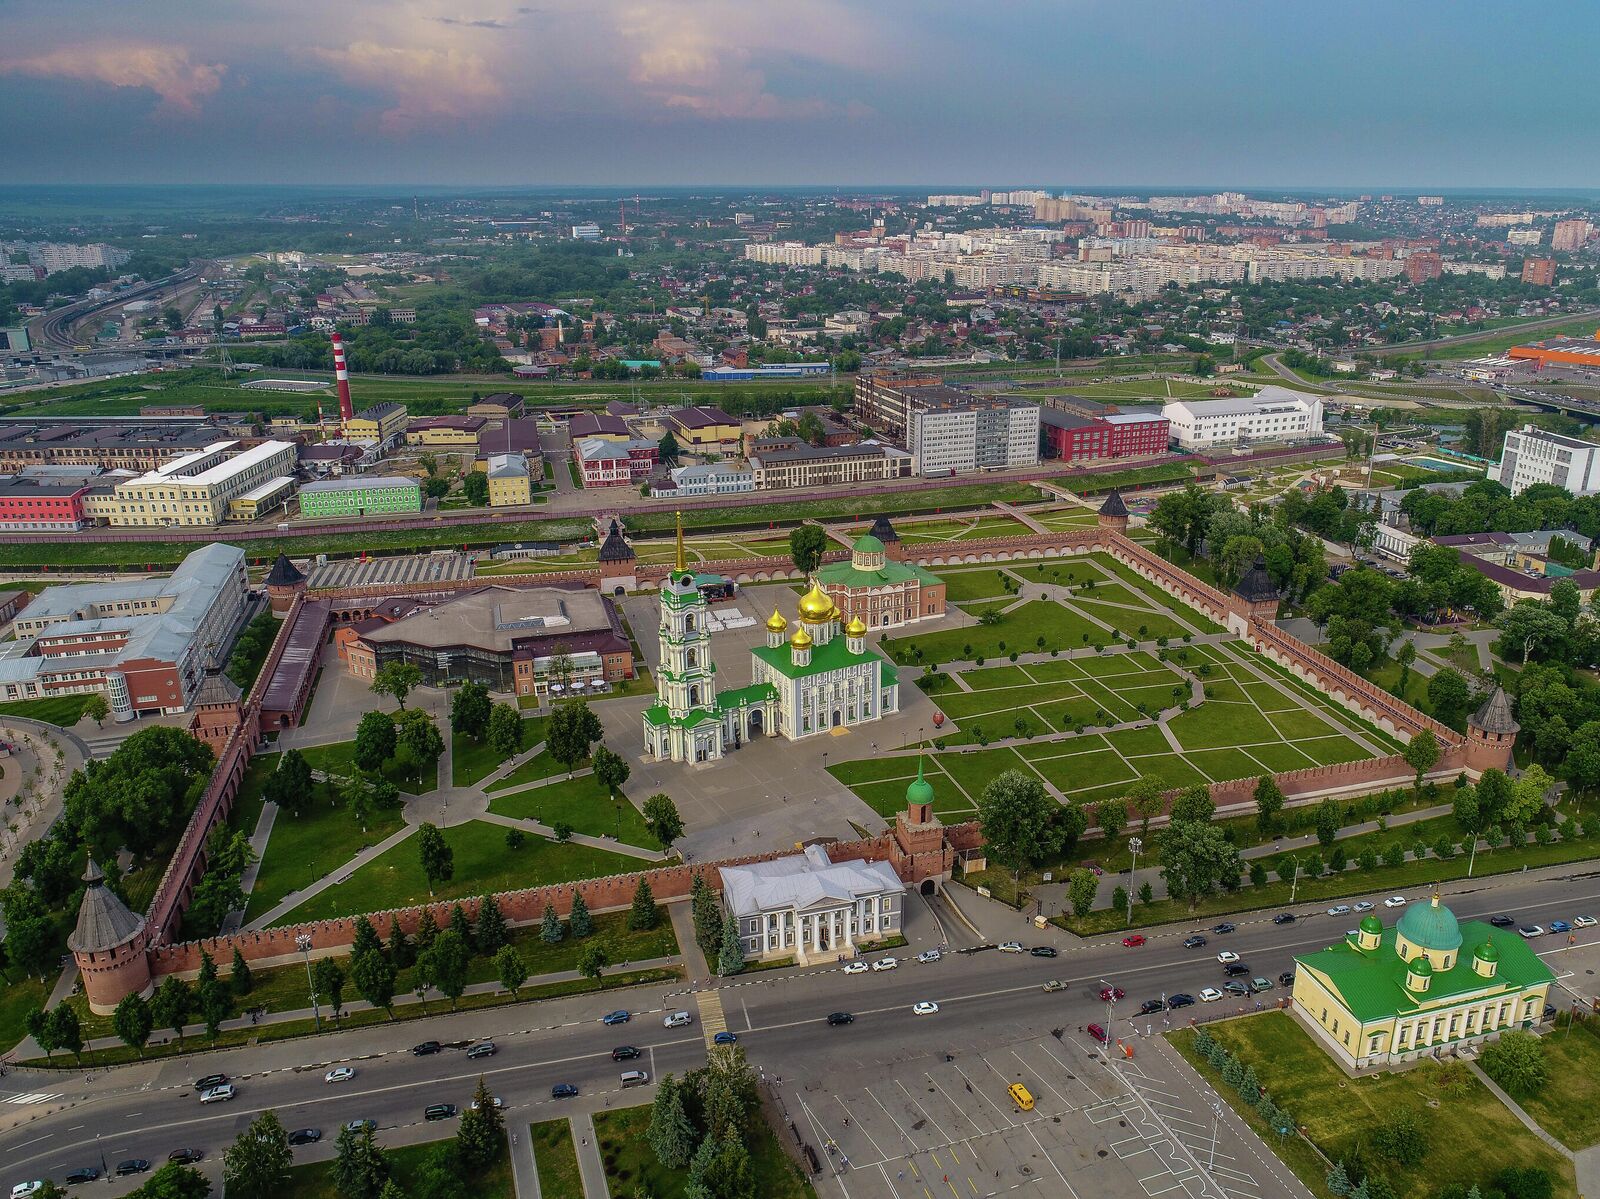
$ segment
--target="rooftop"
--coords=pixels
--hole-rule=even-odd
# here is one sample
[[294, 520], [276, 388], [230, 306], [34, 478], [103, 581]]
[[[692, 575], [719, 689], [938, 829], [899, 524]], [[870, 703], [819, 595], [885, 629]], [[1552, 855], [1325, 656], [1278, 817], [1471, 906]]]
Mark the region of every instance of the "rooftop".
[[824, 845], [811, 845], [802, 853], [762, 862], [720, 868], [725, 906], [736, 916], [756, 915], [762, 912], [790, 908], [805, 910], [816, 907], [830, 907], [851, 902], [857, 897], [885, 893], [904, 894], [905, 886], [888, 862], [849, 861], [833, 864]]
[[582, 587], [568, 588], [552, 586], [525, 588], [493, 586], [435, 605], [426, 607], [365, 636], [365, 640], [376, 645], [391, 643], [438, 649], [467, 645], [507, 654], [523, 642], [555, 636], [571, 642], [573, 649], [594, 647], [577, 643], [583, 633], [618, 637], [614, 615], [608, 601], [595, 589]]

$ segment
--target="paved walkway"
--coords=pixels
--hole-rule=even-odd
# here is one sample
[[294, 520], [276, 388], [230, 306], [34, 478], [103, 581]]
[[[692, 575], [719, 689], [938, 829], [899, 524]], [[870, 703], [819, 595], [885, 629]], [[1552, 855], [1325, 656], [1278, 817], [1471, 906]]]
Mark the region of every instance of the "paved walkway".
[[355, 854], [352, 858], [305, 889], [291, 893], [280, 902], [248, 925], [245, 931], [257, 931], [269, 927], [291, 911], [336, 883], [342, 882], [350, 873], [417, 832], [418, 824], [407, 823], [393, 834]]
[[510, 1142], [510, 1153], [513, 1169], [513, 1186], [517, 1199], [542, 1199], [532, 1138], [528, 1125], [519, 1121], [516, 1125], [508, 1126], [507, 1131]]
[[[1469, 1068], [1487, 1088], [1528, 1130], [1569, 1161], [1574, 1160], [1574, 1153], [1546, 1131], [1507, 1093], [1485, 1072], [1477, 1060], [1471, 1060], [1467, 1063]], [[1580, 1194], [1588, 1193], [1580, 1185]]]
[[595, 1129], [590, 1113], [579, 1111], [571, 1116], [573, 1144], [577, 1156], [586, 1199], [610, 1199]]
[[[250, 845], [256, 857], [246, 868], [241, 877], [240, 887], [246, 898], [246, 905], [256, 882], [278, 812], [278, 805], [270, 801], [264, 803], [255, 828], [250, 839]], [[221, 934], [236, 932], [243, 925], [246, 908], [240, 908], [231, 912], [225, 917], [219, 930]]]
[[690, 983], [695, 984], [712, 979], [715, 975], [697, 942], [693, 921], [692, 904], [688, 902], [677, 902], [666, 905], [688, 974]]

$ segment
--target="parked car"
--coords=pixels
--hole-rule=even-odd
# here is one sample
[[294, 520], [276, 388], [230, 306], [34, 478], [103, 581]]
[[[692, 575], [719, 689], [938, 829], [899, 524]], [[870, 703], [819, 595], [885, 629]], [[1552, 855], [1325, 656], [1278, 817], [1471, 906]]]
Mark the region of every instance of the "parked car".
[[[489, 1096], [489, 1104], [493, 1109], [500, 1110], [504, 1109], [504, 1102], [499, 1096]], [[480, 1106], [478, 1099], [474, 1098], [469, 1106], [473, 1110], [478, 1110]]]
[[1405, 906], [1408, 901], [1405, 896], [1396, 895], [1387, 898], [1383, 901], [1383, 905], [1387, 908], [1397, 908]]
[[1161, 999], [1151, 999], [1143, 1002], [1140, 1007], [1140, 1015], [1147, 1015], [1166, 1010], [1166, 1002]]
[[16, 1184], [11, 1188], [10, 1199], [25, 1199], [41, 1190], [44, 1184], [42, 1180], [36, 1180]]
[[1214, 934], [1226, 934], [1234, 932], [1236, 927], [1232, 922], [1224, 922], [1212, 927], [1210, 931]]
[[1508, 915], [1502, 914], [1498, 914], [1490, 918], [1489, 923], [1496, 927], [1504, 928], [1513, 927], [1515, 923], [1514, 919]]
[[579, 1090], [576, 1085], [567, 1083], [552, 1085], [551, 1092], [552, 1099], [558, 1099], [573, 1098], [578, 1096]]
[[192, 1164], [203, 1159], [204, 1155], [203, 1151], [193, 1148], [186, 1147], [173, 1150], [168, 1157], [169, 1162], [177, 1164]]
[[1597, 923], [1596, 918], [1584, 915], [1573, 917], [1572, 925], [1576, 928], [1583, 928], [1594, 927]]
[[867, 972], [869, 968], [867, 962], [857, 959], [846, 964], [841, 971], [845, 974], [855, 974]]
[[878, 959], [871, 963], [871, 969], [875, 972], [892, 970], [898, 967], [898, 962], [896, 958], [892, 956], [888, 956], [883, 958]]
[[1550, 922], [1549, 931], [1552, 933], [1563, 933], [1571, 931], [1572, 926], [1569, 922], [1559, 919], [1555, 919]]
[[1208, 939], [1204, 936], [1199, 934], [1195, 934], [1190, 936], [1183, 941], [1183, 947], [1191, 949], [1205, 947], [1208, 943]]
[[847, 1025], [853, 1023], [854, 1016], [848, 1012], [833, 1012], [828, 1015], [827, 1022], [830, 1026], [834, 1026]]
[[1338, 904], [1327, 909], [1327, 915], [1336, 917], [1351, 913], [1351, 909], [1350, 905], [1344, 904]]
[[1058, 956], [1058, 952], [1056, 948], [1052, 946], [1044, 945], [1032, 947], [1029, 952], [1032, 956], [1042, 958], [1054, 958]]
[[488, 1042], [481, 1042], [470, 1047], [466, 1053], [468, 1060], [492, 1057], [497, 1053], [497, 1047], [493, 1041]]
[[633, 1060], [641, 1056], [640, 1049], [630, 1044], [613, 1048], [611, 1055], [613, 1061]]
[[230, 1101], [236, 1095], [235, 1087], [230, 1083], [226, 1083], [213, 1087], [203, 1092], [200, 1097], [200, 1103], [207, 1104]]
[[1129, 948], [1143, 946], [1146, 942], [1146, 938], [1141, 934], [1133, 934], [1122, 939], [1122, 945]]
[[441, 1044], [437, 1041], [426, 1041], [413, 1047], [411, 1052], [415, 1056], [427, 1056], [440, 1053], [442, 1048]]
[[1000, 943], [999, 948], [1001, 952], [1014, 953], [1020, 953], [1024, 952], [1024, 948], [1020, 942], [1012, 941]]
[[1295, 975], [1293, 970], [1281, 972], [1278, 978], [1279, 984], [1286, 988], [1292, 987]]
[[65, 1175], [64, 1182], [68, 1185], [76, 1185], [97, 1181], [100, 1177], [100, 1169], [93, 1167], [86, 1167], [74, 1170]]
[[1249, 987], [1246, 983], [1235, 980], [1224, 985], [1223, 989], [1225, 993], [1237, 997], [1247, 997], [1250, 993]]
[[923, 964], [937, 963], [941, 960], [943, 955], [941, 950], [937, 948], [931, 948], [920, 952], [916, 956], [916, 961]]
[[1056, 979], [1046, 980], [1042, 985], [1042, 990], [1046, 992], [1053, 992], [1063, 990], [1066, 984], [1062, 980]]
[[195, 1090], [203, 1092], [230, 1082], [230, 1077], [225, 1074], [218, 1073], [204, 1076], [195, 1081]]
[[1097, 1041], [1104, 1044], [1110, 1041], [1110, 1036], [1103, 1027], [1097, 1024], [1088, 1024], [1087, 1031], [1090, 1036]]
[[686, 1010], [679, 1010], [666, 1015], [662, 1020], [663, 1027], [671, 1029], [690, 1026], [693, 1021], [692, 1015]]
[[1273, 915], [1272, 922], [1276, 925], [1283, 925], [1293, 923], [1298, 919], [1293, 913], [1287, 912], [1284, 912]]
[[1235, 962], [1224, 967], [1225, 976], [1232, 978], [1236, 978], [1248, 976], [1250, 972], [1248, 966], [1241, 962]]
[[1526, 939], [1532, 939], [1544, 935], [1545, 931], [1543, 927], [1539, 925], [1530, 925], [1518, 929], [1519, 934]]
[[1255, 993], [1259, 994], [1271, 990], [1273, 985], [1269, 979], [1261, 976], [1256, 976], [1251, 981], [1251, 990]]
[[1210, 987], [1205, 987], [1199, 993], [1199, 998], [1201, 1002], [1212, 1002], [1217, 1001], [1223, 998], [1223, 994], [1220, 990]]
[[631, 1020], [631, 1013], [625, 1010], [617, 1010], [608, 1013], [602, 1017], [602, 1024], [608, 1026], [614, 1026], [624, 1024]]
[[362, 1118], [347, 1122], [345, 1127], [352, 1132], [359, 1133], [372, 1129], [376, 1129], [377, 1123], [375, 1119], [367, 1118]]
[[458, 1114], [456, 1105], [449, 1103], [439, 1103], [426, 1106], [424, 1114], [426, 1121], [437, 1121], [452, 1118]]
[[732, 1045], [736, 1043], [738, 1039], [735, 1033], [725, 1030], [715, 1034], [713, 1040], [715, 1045]]
[[1125, 997], [1126, 993], [1123, 988], [1115, 986], [1108, 986], [1100, 990], [1098, 994], [1099, 999], [1103, 1002], [1111, 1002], [1119, 1000]]
[[937, 1003], [932, 1001], [921, 1001], [913, 1005], [912, 1010], [914, 1014], [921, 1015], [937, 1014], [939, 1010]]
[[324, 1081], [329, 1084], [347, 1081], [356, 1076], [354, 1068], [346, 1066], [340, 1066], [328, 1071], [325, 1075]]
[[1365, 913], [1375, 910], [1375, 905], [1369, 901], [1359, 901], [1353, 905], [1353, 911], [1357, 913]]
[[1178, 993], [1170, 996], [1167, 1001], [1168, 1008], [1174, 1010], [1185, 1007], [1194, 1005], [1196, 1001], [1193, 995], [1186, 993]]
[[1238, 954], [1232, 951], [1223, 950], [1216, 955], [1216, 960], [1220, 963], [1225, 965], [1231, 963], [1237, 962], [1241, 959]]
[[320, 1129], [312, 1128], [301, 1128], [289, 1132], [287, 1136], [287, 1143], [293, 1146], [300, 1146], [312, 1144], [320, 1141], [322, 1134]]

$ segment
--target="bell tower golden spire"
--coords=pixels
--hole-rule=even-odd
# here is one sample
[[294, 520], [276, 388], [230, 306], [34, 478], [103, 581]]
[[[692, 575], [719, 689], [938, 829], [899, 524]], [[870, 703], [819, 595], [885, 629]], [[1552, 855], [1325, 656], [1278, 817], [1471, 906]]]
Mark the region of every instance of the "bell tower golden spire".
[[675, 513], [676, 519], [676, 546], [675, 571], [681, 573], [687, 570], [683, 533], [681, 510]]

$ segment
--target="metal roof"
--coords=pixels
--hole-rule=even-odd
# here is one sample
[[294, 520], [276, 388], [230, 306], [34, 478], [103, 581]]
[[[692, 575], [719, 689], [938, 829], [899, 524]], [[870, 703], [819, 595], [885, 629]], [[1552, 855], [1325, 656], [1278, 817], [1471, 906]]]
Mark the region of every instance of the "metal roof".
[[812, 845], [802, 853], [778, 859], [718, 869], [723, 882], [723, 901], [732, 913], [739, 917], [777, 910], [832, 906], [853, 901], [858, 897], [888, 893], [903, 894], [906, 888], [889, 863], [857, 861], [832, 863], [824, 846]]

